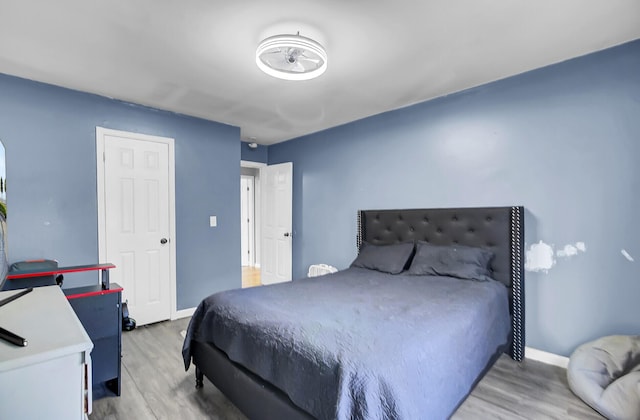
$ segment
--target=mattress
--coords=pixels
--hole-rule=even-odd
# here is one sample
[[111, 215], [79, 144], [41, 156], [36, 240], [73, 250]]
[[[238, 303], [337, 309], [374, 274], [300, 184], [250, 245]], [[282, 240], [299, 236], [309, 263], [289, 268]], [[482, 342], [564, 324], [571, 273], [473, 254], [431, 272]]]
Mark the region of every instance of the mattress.
[[214, 294], [201, 302], [191, 320], [183, 348], [185, 367], [189, 366], [191, 359], [190, 346], [192, 340], [212, 343], [234, 361], [285, 392], [296, 405], [319, 419], [383, 419], [448, 418], [468, 394], [495, 355], [508, 344], [510, 327], [508, 292], [504, 285], [495, 281], [482, 282], [435, 276], [392, 275], [361, 268], [351, 268], [334, 274], [257, 288], [232, 290]]

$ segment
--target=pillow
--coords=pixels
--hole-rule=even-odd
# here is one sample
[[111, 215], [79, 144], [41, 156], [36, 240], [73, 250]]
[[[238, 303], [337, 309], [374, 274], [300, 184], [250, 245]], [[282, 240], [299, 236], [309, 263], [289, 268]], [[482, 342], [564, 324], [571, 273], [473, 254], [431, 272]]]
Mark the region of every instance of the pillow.
[[414, 243], [402, 243], [387, 245], [374, 245], [366, 242], [362, 244], [360, 252], [354, 261], [352, 262], [351, 267], [357, 267], [370, 269], [392, 274], [397, 274], [403, 271], [413, 252], [414, 247]]
[[580, 346], [571, 354], [567, 371], [567, 377], [570, 389], [590, 406], [607, 418], [616, 419], [640, 419], [640, 336], [613, 335], [600, 338]]
[[411, 264], [406, 274], [417, 275], [425, 275], [446, 276], [469, 280], [486, 281], [492, 279], [490, 265], [491, 260], [494, 256], [493, 252], [486, 249], [459, 245], [445, 246], [438, 246], [423, 242], [418, 242], [415, 255]]

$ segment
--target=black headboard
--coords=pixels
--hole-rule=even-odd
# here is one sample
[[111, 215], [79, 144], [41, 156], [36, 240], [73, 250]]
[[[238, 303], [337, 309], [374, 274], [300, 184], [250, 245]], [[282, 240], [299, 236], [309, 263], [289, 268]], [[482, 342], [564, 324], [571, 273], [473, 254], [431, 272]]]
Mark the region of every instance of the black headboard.
[[404, 242], [424, 241], [437, 245], [451, 245], [456, 244], [486, 248], [492, 250], [495, 256], [492, 262], [493, 277], [504, 284], [510, 289], [510, 308], [512, 319], [512, 339], [511, 357], [519, 361], [524, 357], [524, 265], [523, 261], [524, 235], [524, 208], [520, 206], [509, 207], [426, 209], [383, 210], [362, 210], [358, 212], [358, 228], [357, 245], [359, 250], [364, 242], [380, 245]]

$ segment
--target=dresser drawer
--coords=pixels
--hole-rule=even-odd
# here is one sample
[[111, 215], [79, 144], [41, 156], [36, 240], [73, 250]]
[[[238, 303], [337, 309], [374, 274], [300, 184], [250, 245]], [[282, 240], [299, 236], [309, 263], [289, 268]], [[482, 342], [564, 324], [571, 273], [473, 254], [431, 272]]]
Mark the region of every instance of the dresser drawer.
[[120, 293], [111, 293], [68, 300], [93, 342], [102, 338], [118, 335], [120, 328], [121, 328]]

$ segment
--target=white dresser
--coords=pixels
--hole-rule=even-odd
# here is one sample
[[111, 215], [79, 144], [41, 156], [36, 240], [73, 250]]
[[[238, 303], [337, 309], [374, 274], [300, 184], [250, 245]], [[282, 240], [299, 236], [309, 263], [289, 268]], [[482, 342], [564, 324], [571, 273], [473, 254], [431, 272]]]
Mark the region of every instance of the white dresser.
[[[0, 307], [0, 326], [26, 339], [29, 344], [25, 347], [19, 347], [0, 340], [0, 419], [84, 419], [91, 411], [91, 363], [90, 354], [93, 344], [60, 288], [57, 286], [35, 287], [33, 291], [6, 305]], [[0, 292], [0, 300], [20, 291]]]

